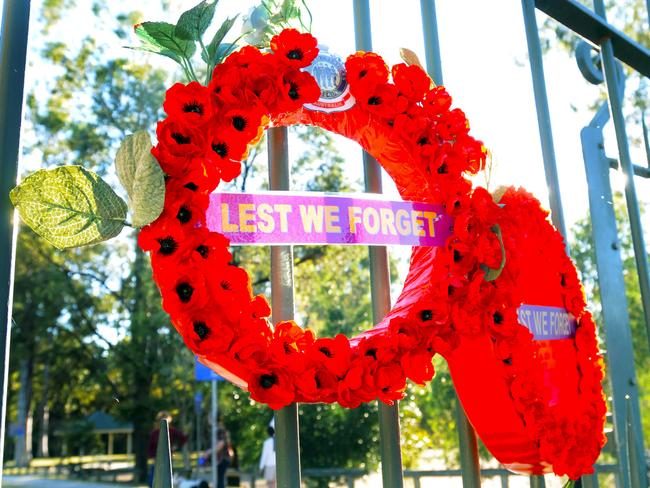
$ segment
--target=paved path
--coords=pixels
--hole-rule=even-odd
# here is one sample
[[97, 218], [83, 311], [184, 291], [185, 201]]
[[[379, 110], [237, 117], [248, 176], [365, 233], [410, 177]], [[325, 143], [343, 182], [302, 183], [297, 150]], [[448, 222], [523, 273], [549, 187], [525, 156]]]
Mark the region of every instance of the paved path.
[[17, 476], [4, 476], [2, 479], [2, 488], [20, 488], [24, 487], [31, 488], [113, 488], [119, 486], [124, 487], [124, 484], [116, 483], [98, 483], [64, 480], [52, 480], [33, 475], [21, 475]]

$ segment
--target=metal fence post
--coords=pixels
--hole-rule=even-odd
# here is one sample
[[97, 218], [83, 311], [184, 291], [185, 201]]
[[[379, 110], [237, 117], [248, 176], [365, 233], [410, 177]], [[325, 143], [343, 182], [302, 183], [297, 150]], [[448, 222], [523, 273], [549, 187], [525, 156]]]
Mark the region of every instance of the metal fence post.
[[[380, 445], [383, 487], [398, 488], [403, 487], [402, 465], [400, 441], [398, 401], [392, 407], [379, 402], [380, 438]], [[373, 319], [376, 324], [389, 312], [391, 306], [390, 293], [390, 278], [387, 248], [382, 246], [370, 246], [369, 251], [372, 305], [373, 309]], [[368, 0], [354, 0], [355, 37], [357, 50], [370, 51], [372, 47], [369, 4]], [[366, 192], [375, 193], [382, 193], [381, 169], [377, 161], [364, 151], [363, 155], [365, 188]]]
[[629, 478], [626, 470], [621, 468], [627, 466], [626, 433], [626, 398], [631, 398], [636, 408], [632, 409], [636, 435], [639, 439], [642, 435], [638, 405], [638, 389], [636, 379], [630, 323], [620, 249], [613, 203], [613, 197], [609, 177], [609, 160], [605, 154], [602, 127], [598, 126], [602, 119], [600, 110], [590, 125], [581, 131], [584, 164], [588, 185], [589, 204], [601, 302], [607, 354], [608, 370], [612, 390], [614, 429], [620, 478], [624, 487], [629, 487]]
[[552, 221], [555, 226], [565, 238], [567, 253], [569, 249], [566, 243], [566, 228], [563, 214], [552, 133], [544, 73], [542, 55], [535, 13], [535, 0], [522, 0], [522, 7], [528, 48], [537, 117], [547, 185], [549, 192], [549, 199]]
[[[295, 403], [275, 412], [275, 439], [277, 486], [281, 488], [300, 488], [301, 484], [299, 442], [298, 409]], [[271, 246], [271, 278], [272, 300], [272, 320], [274, 324], [281, 321], [294, 319], [293, 256], [292, 246]], [[268, 129], [269, 179], [269, 189], [274, 190], [290, 190], [290, 172], [288, 158], [288, 139], [286, 126]]]
[[159, 434], [154, 467], [153, 484], [153, 488], [173, 488], [173, 480], [171, 456], [170, 441], [167, 419], [160, 420]]
[[0, 394], [2, 398], [0, 408], [0, 474], [3, 466], [8, 374], [14, 273], [15, 250], [18, 226], [13, 224], [13, 210], [8, 197], [9, 191], [16, 184], [18, 163], [20, 154], [20, 134], [24, 93], [24, 80], [30, 9], [30, 0], [4, 0], [2, 23], [0, 35], [0, 217]]
[[[467, 488], [480, 487], [481, 483], [480, 464], [476, 434], [467, 417], [455, 391], [456, 413], [463, 486]], [[428, 73], [437, 85], [443, 85], [443, 76], [437, 26], [435, 0], [421, 0], [421, 8], [426, 60]]]

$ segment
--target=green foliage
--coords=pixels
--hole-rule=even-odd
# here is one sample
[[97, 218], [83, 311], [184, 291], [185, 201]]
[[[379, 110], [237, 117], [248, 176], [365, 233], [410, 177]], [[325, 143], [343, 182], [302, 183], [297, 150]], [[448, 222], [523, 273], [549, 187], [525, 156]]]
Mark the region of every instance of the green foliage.
[[501, 262], [498, 268], [494, 269], [488, 267], [484, 265], [481, 266], [486, 270], [484, 278], [487, 281], [492, 281], [498, 278], [505, 266], [506, 262], [506, 255], [505, 248], [503, 242], [501, 230], [498, 224], [491, 229], [496, 235], [500, 245], [501, 251]]
[[124, 226], [127, 208], [125, 203], [98, 175], [79, 166], [64, 166], [49, 170], [40, 170], [27, 177], [15, 188], [11, 191], [10, 197], [25, 222], [36, 232], [57, 248], [62, 249], [87, 245], [107, 240], [119, 234]]
[[175, 35], [182, 39], [194, 41], [201, 41], [203, 35], [211, 23], [214, 16], [217, 3], [216, 1], [210, 1], [204, 0], [191, 9], [182, 13], [176, 25], [175, 31]]
[[162, 212], [164, 203], [165, 189], [164, 173], [151, 153], [152, 144], [147, 131], [139, 131], [125, 138], [117, 152], [115, 163], [118, 176], [129, 197], [132, 214], [132, 226], [137, 227], [142, 227], [154, 221]]

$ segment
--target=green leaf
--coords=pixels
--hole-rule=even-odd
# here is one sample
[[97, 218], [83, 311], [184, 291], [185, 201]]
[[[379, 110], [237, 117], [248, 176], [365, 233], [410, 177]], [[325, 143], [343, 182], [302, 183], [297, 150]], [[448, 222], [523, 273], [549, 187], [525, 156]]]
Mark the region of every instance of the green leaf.
[[208, 53], [209, 59], [205, 59], [205, 54], [202, 54], [202, 57], [205, 62], [209, 64], [217, 64], [215, 61], [221, 44], [226, 35], [230, 31], [239, 15], [238, 14], [231, 18], [227, 18], [222, 24], [215, 34], [213, 38], [209, 44], [206, 49]]
[[490, 229], [495, 233], [500, 244], [501, 250], [501, 263], [498, 269], [493, 269], [483, 264], [481, 264], [482, 269], [486, 272], [484, 277], [485, 281], [492, 281], [498, 278], [505, 266], [506, 262], [506, 255], [505, 248], [503, 242], [501, 230], [499, 225], [497, 224]]
[[126, 203], [98, 175], [79, 166], [63, 166], [54, 169], [37, 171], [26, 178], [10, 192], [11, 201], [18, 210], [25, 223], [46, 240], [59, 249], [83, 246], [107, 240], [119, 234], [123, 228], [127, 210]]
[[141, 40], [143, 40], [146, 46], [160, 49], [160, 55], [163, 51], [172, 53], [179, 57], [190, 59], [196, 51], [196, 46], [195, 42], [182, 39], [175, 35], [175, 25], [164, 22], [144, 22], [135, 26], [135, 32]]
[[194, 41], [199, 41], [211, 23], [215, 13], [217, 1], [210, 1], [204, 0], [191, 9], [181, 14], [175, 28], [175, 35], [182, 39]]
[[162, 213], [164, 201], [165, 189], [164, 173], [150, 151], [152, 146], [150, 138], [146, 131], [139, 131], [131, 135], [127, 136], [118, 149], [115, 162], [119, 179], [126, 190], [131, 204], [132, 216], [132, 223], [134, 227], [142, 227], [152, 222]]

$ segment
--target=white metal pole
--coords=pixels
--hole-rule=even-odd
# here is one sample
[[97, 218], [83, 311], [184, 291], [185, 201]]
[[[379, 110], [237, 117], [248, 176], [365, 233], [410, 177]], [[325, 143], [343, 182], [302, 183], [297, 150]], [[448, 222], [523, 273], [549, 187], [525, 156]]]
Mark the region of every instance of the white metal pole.
[[211, 430], [211, 460], [213, 488], [216, 488], [217, 484], [217, 450], [216, 452], [217, 444], [217, 412], [218, 408], [217, 401], [217, 380], [212, 378], [211, 383], [212, 386], [211, 391], [211, 417], [212, 421]]

